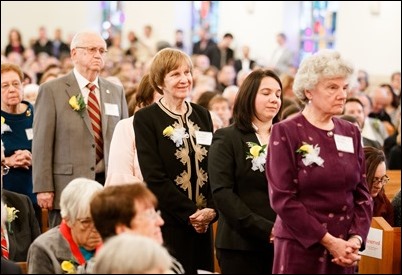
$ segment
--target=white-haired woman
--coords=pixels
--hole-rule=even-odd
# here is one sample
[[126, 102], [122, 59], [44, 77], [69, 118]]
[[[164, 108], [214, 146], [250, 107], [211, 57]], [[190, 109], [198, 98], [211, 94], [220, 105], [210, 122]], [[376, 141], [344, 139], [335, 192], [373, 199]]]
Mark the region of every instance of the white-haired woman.
[[350, 77], [353, 72], [352, 66], [342, 58], [338, 52], [329, 50], [319, 52], [305, 59], [302, 63], [295, 77], [293, 89], [297, 97], [307, 104], [301, 114], [273, 126], [269, 146], [270, 150], [267, 156], [267, 173], [271, 206], [278, 215], [274, 227], [274, 254], [273, 273], [318, 273], [331, 274], [354, 273], [359, 259], [358, 250], [363, 247], [370, 226], [372, 214], [372, 203], [365, 176], [364, 157], [359, 129], [350, 123], [335, 117], [343, 112]]
[[106, 241], [105, 245], [100, 250], [96, 257], [96, 262], [94, 268], [94, 274], [161, 274], [172, 273], [169, 269], [172, 264], [172, 259], [167, 250], [154, 240], [144, 236], [131, 234], [127, 233], [123, 233], [112, 237]]
[[60, 203], [62, 223], [39, 236], [32, 244], [28, 252], [28, 273], [33, 274], [52, 274], [75, 273], [78, 266], [83, 265], [94, 256], [96, 249], [101, 243], [101, 238], [94, 226], [90, 213], [90, 203], [92, 196], [103, 188], [101, 184], [93, 180], [85, 178], [78, 178], [71, 181], [61, 193]]

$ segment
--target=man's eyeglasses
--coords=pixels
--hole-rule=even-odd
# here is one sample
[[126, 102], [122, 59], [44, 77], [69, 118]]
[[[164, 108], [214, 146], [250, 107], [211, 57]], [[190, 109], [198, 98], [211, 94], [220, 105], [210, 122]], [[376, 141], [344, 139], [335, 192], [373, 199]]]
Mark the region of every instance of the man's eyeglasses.
[[9, 173], [10, 167], [5, 164], [2, 163], [1, 166], [2, 171], [2, 175], [7, 175]]
[[91, 47], [76, 47], [76, 49], [82, 49], [86, 50], [88, 54], [93, 55], [95, 55], [98, 51], [101, 55], [105, 55], [107, 52], [107, 50], [103, 48]]
[[82, 219], [77, 219], [77, 220], [80, 224], [82, 229], [88, 229], [89, 227], [93, 227], [94, 225], [93, 220], [90, 218], [80, 218]]
[[373, 180], [373, 184], [376, 184], [381, 183], [383, 185], [387, 184], [389, 182], [390, 178], [386, 175], [385, 175], [380, 178], [376, 177], [375, 176]]

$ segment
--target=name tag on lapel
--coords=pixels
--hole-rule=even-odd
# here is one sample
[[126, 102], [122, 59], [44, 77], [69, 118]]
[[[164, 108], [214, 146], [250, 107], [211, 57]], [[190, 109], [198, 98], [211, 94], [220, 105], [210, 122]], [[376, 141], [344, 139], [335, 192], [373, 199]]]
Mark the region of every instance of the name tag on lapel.
[[211, 145], [213, 135], [212, 132], [200, 131], [195, 131], [196, 139], [196, 143], [202, 145]]
[[335, 134], [334, 137], [336, 145], [338, 151], [341, 151], [349, 153], [354, 153], [353, 140], [351, 137], [340, 135]]
[[105, 109], [105, 114], [111, 116], [118, 116], [118, 117], [120, 116], [119, 111], [118, 105], [116, 104], [104, 103]]

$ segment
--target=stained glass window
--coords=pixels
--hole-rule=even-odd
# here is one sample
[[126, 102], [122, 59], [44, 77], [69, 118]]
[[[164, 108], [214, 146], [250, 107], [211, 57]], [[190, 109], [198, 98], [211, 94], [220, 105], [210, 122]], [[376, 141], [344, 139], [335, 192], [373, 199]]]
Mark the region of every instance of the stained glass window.
[[212, 39], [213, 38], [216, 41], [217, 30], [218, 26], [218, 15], [219, 1], [192, 1], [192, 43], [196, 42], [199, 40], [197, 31], [202, 27], [208, 29]]
[[322, 49], [331, 49], [335, 47], [336, 27], [336, 22], [338, 6], [338, 1], [301, 1], [300, 30], [300, 61], [306, 57]]
[[115, 34], [120, 34], [125, 20], [125, 15], [123, 9], [123, 1], [101, 1], [102, 15], [102, 25], [101, 27], [103, 39], [109, 40]]

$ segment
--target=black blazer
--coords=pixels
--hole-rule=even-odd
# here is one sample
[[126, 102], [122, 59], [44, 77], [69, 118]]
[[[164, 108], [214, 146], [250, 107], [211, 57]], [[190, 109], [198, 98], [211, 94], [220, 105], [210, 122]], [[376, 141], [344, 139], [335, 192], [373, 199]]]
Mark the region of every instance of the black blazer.
[[199, 41], [193, 44], [193, 54], [201, 54], [205, 55], [209, 58], [210, 62], [210, 65], [212, 65], [218, 68], [219, 70], [220, 66], [220, 55], [219, 50], [216, 43], [213, 40], [209, 39], [205, 48], [206, 49], [201, 49], [201, 42]]
[[38, 222], [35, 216], [35, 212], [31, 201], [28, 196], [3, 189], [2, 191], [3, 195], [3, 202], [9, 207], [14, 207], [19, 211], [15, 220], [11, 222], [11, 231], [8, 230], [8, 222], [6, 224], [9, 242], [9, 259], [13, 261], [27, 261], [27, 255], [29, 247], [36, 237], [40, 236], [40, 230]]
[[269, 237], [275, 221], [276, 215], [270, 206], [268, 191], [268, 183], [264, 172], [257, 171], [252, 170], [252, 164], [251, 159], [247, 159], [247, 153], [250, 149], [246, 142], [252, 142], [260, 144], [255, 133], [243, 133], [232, 125], [218, 130], [214, 134], [212, 144], [209, 151], [208, 162], [208, 169], [211, 188], [215, 206], [219, 212], [218, 224], [215, 244], [217, 248], [241, 250], [250, 250], [259, 251], [269, 249]]
[[15, 263], [11, 261], [4, 259], [6, 258], [1, 257], [1, 274], [23, 274], [21, 268]]
[[242, 60], [240, 59], [236, 59], [234, 63], [234, 67], [237, 74], [240, 70], [245, 69], [247, 69], [252, 70], [253, 68], [256, 64], [257, 63], [253, 60], [250, 60], [249, 67], [250, 68], [242, 68]]

